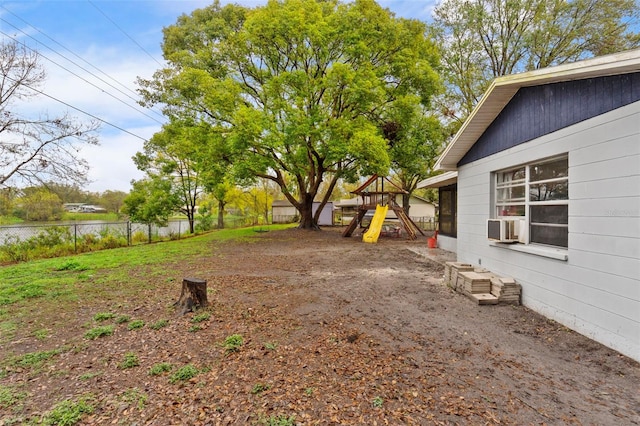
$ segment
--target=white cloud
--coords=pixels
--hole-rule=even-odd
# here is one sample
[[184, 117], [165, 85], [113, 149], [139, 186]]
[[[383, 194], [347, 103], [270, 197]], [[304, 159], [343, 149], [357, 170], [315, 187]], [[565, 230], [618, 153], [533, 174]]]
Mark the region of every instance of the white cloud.
[[[144, 142], [125, 133], [121, 132], [117, 134], [108, 134], [101, 137], [99, 146], [86, 146], [81, 150], [81, 154], [91, 165], [89, 177], [93, 182], [88, 185], [87, 190], [94, 192], [102, 192], [106, 190], [117, 190], [128, 192], [131, 188], [130, 182], [134, 179], [139, 180], [145, 175], [137, 169], [132, 159], [136, 152], [142, 151]], [[148, 138], [160, 128], [154, 127], [128, 129], [133, 132]]]

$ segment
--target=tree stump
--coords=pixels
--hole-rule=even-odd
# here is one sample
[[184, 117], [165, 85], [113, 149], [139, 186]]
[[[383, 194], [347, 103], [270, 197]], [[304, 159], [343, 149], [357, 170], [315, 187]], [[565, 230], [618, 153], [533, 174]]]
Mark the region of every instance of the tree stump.
[[183, 278], [182, 287], [180, 298], [174, 305], [179, 312], [183, 315], [196, 309], [207, 307], [208, 303], [207, 296], [207, 281], [205, 280], [193, 278]]

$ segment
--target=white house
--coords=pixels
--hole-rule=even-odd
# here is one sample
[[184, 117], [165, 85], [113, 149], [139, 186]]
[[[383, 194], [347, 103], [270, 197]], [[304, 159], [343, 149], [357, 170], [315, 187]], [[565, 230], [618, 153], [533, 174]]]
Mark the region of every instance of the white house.
[[448, 182], [448, 186], [455, 190], [451, 216], [457, 230], [453, 236], [439, 237], [439, 243], [454, 246], [459, 261], [480, 265], [496, 273], [513, 277], [522, 285], [522, 301], [524, 305], [640, 362], [640, 49], [500, 78], [495, 80], [437, 162], [436, 168], [457, 173], [457, 183]]

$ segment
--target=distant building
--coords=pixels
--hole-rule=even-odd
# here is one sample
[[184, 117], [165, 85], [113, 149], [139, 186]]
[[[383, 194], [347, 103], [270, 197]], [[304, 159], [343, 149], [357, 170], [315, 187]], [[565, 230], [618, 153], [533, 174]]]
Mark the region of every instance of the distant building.
[[[293, 223], [299, 221], [300, 217], [298, 210], [287, 200], [274, 200], [272, 204], [272, 223]], [[333, 225], [333, 211], [334, 207], [333, 202], [328, 202], [324, 207], [320, 215], [318, 222], [318, 226], [329, 226]], [[319, 202], [313, 202], [313, 214], [315, 214], [321, 203]]]

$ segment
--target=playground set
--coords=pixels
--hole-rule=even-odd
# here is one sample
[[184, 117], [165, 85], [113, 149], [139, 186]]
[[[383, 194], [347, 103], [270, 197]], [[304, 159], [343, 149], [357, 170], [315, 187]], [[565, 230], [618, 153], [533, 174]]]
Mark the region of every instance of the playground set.
[[[360, 205], [356, 214], [342, 234], [345, 237], [350, 237], [357, 228], [362, 222], [369, 210], [376, 210], [366, 231], [363, 235], [363, 242], [376, 243], [380, 234], [400, 236], [403, 229], [408, 239], [413, 240], [417, 238], [416, 231], [424, 236], [425, 234], [405, 212], [403, 208], [396, 202], [397, 195], [402, 194], [407, 194], [407, 192], [393, 183], [388, 178], [373, 175], [357, 189], [351, 192], [362, 198], [362, 204]], [[389, 229], [385, 224], [386, 216], [389, 209], [393, 211], [398, 219], [400, 226]]]

